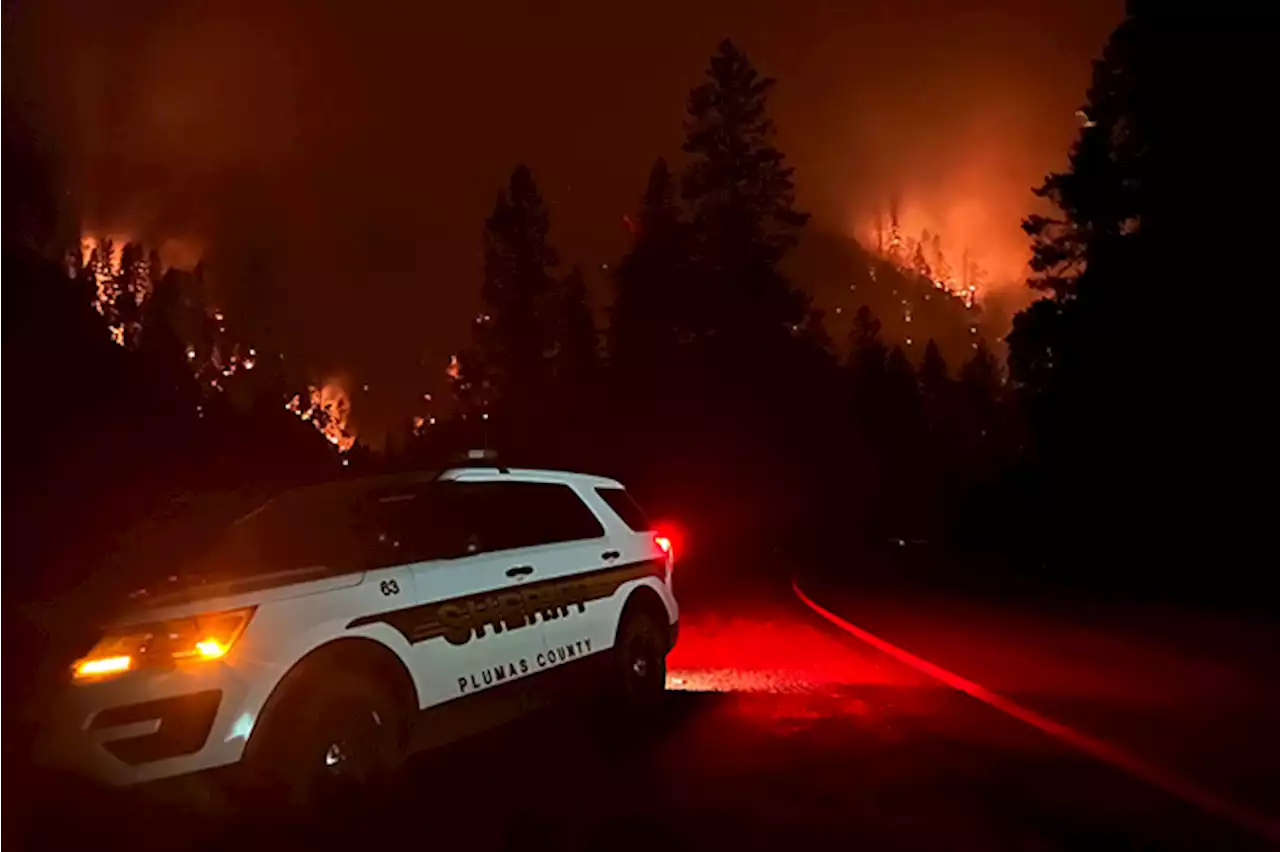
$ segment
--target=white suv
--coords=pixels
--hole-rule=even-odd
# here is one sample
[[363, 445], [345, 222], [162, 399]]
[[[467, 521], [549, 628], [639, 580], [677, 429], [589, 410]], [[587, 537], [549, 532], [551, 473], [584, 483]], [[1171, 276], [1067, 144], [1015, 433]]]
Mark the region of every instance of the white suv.
[[325, 779], [369, 778], [418, 747], [455, 739], [541, 704], [557, 691], [605, 686], [630, 703], [651, 704], [665, 689], [665, 656], [676, 640], [678, 609], [672, 590], [673, 555], [670, 538], [652, 529], [622, 486], [615, 480], [573, 473], [485, 466], [344, 482], [286, 493], [243, 518], [193, 568], [194, 584], [140, 601], [73, 668], [69, 685], [46, 733], [46, 758], [112, 784], [132, 784], [228, 767], [236, 778], [272, 783], [305, 798]]

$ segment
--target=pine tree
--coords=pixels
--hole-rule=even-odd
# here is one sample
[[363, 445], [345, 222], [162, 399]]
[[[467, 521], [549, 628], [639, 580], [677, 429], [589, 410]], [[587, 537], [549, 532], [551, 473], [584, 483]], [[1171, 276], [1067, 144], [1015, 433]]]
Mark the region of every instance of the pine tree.
[[926, 345], [919, 374], [922, 387], [928, 389], [940, 388], [948, 379], [948, 368], [939, 348], [934, 340], [930, 338]]
[[886, 385], [885, 404], [891, 420], [897, 424], [899, 437], [906, 442], [914, 441], [916, 429], [919, 423], [920, 401], [916, 371], [901, 346], [895, 345], [886, 360], [885, 377]]
[[121, 258], [115, 286], [114, 315], [118, 324], [122, 327], [123, 344], [130, 348], [136, 348], [142, 329], [143, 305], [151, 294], [151, 275], [143, 246], [139, 243], [129, 242], [121, 250]]
[[997, 401], [1001, 393], [1001, 371], [998, 361], [983, 339], [976, 341], [973, 356], [961, 367], [960, 380], [966, 394], [988, 400]]
[[745, 56], [727, 39], [721, 42], [707, 72], [708, 80], [690, 93], [684, 150], [695, 158], [684, 176], [683, 195], [692, 208], [695, 220], [710, 233], [703, 235], [713, 249], [717, 238], [726, 239], [737, 247], [750, 247], [756, 251], [751, 260], [773, 264], [796, 242], [796, 230], [807, 222], [809, 215], [795, 210], [793, 169], [784, 165], [785, 156], [771, 144], [776, 129], [766, 114], [767, 95], [777, 81], [759, 75]]
[[683, 150], [692, 158], [683, 178], [683, 197], [690, 210], [696, 282], [689, 295], [693, 304], [693, 332], [705, 338], [715, 333], [721, 357], [740, 365], [756, 359], [776, 363], [777, 351], [805, 319], [806, 301], [777, 269], [778, 262], [797, 241], [797, 231], [809, 217], [795, 208], [793, 169], [785, 165], [785, 156], [771, 143], [776, 129], [766, 114], [767, 96], [776, 81], [760, 75], [733, 43], [725, 39], [711, 59], [706, 81], [690, 92]]
[[595, 393], [600, 365], [599, 337], [588, 301], [585, 281], [580, 268], [576, 264], [561, 284], [557, 314], [557, 346], [554, 365], [557, 381], [562, 391], [577, 399], [589, 398]]
[[550, 388], [556, 344], [559, 286], [551, 271], [559, 262], [559, 254], [548, 244], [549, 212], [529, 169], [521, 164], [513, 171], [507, 188], [499, 193], [484, 232], [484, 277], [481, 292], [484, 313], [489, 319], [475, 328], [482, 368], [498, 398], [517, 417], [532, 415], [538, 408], [537, 399]]
[[964, 465], [963, 454], [956, 451], [956, 436], [958, 409], [956, 383], [949, 374], [948, 367], [935, 341], [931, 338], [926, 346], [919, 372], [921, 430], [918, 469], [925, 496], [918, 510], [928, 517], [928, 524], [934, 534], [946, 534], [951, 506], [960, 478], [955, 474]]
[[930, 262], [935, 280], [949, 283], [954, 273], [947, 261], [942, 247], [940, 235], [935, 233], [932, 237], [930, 257]]
[[5, 222], [3, 244], [6, 257], [15, 257], [17, 251], [26, 251], [45, 258], [56, 258], [66, 249], [71, 215], [78, 207], [67, 198], [70, 194], [62, 183], [57, 154], [58, 149], [46, 129], [45, 121], [37, 115], [34, 100], [10, 96], [6, 101], [3, 126], [3, 151], [9, 177], [5, 195]]
[[947, 365], [935, 341], [931, 338], [927, 343], [919, 372], [922, 409], [925, 422], [930, 431], [939, 433], [945, 432], [952, 398], [953, 384], [949, 374]]
[[[1032, 306], [1016, 319], [1009, 339], [1011, 373], [1026, 399], [1036, 407], [1042, 440], [1056, 441], [1057, 422], [1064, 440], [1079, 440], [1087, 433], [1067, 422], [1091, 410], [1109, 407], [1124, 399], [1104, 400], [1113, 394], [1133, 398], [1114, 386], [1126, 383], [1115, 368], [1133, 365], [1165, 346], [1134, 334], [1142, 327], [1151, 327], [1150, 313], [1162, 300], [1150, 298], [1157, 268], [1169, 268], [1174, 256], [1190, 262], [1188, 252], [1200, 239], [1153, 248], [1162, 226], [1183, 220], [1165, 213], [1165, 203], [1181, 193], [1169, 191], [1193, 179], [1193, 170], [1171, 176], [1158, 168], [1168, 161], [1168, 139], [1155, 134], [1171, 120], [1181, 126], [1180, 107], [1160, 96], [1170, 81], [1156, 71], [1162, 51], [1161, 11], [1151, 4], [1131, 3], [1128, 16], [1113, 32], [1094, 68], [1086, 104], [1078, 113], [1085, 120], [1070, 151], [1067, 170], [1050, 174], [1034, 192], [1054, 205], [1054, 215], [1030, 215], [1022, 224], [1032, 241], [1031, 286], [1047, 294], [1051, 304]], [[1173, 109], [1179, 114], [1159, 115], [1155, 108]], [[1178, 279], [1187, 275], [1186, 268], [1177, 270]], [[1141, 384], [1152, 388], [1150, 374]]]
[[862, 305], [855, 314], [850, 335], [849, 360], [850, 378], [855, 410], [861, 408], [864, 403], [874, 404], [882, 395], [887, 365], [888, 350], [879, 336], [881, 325], [868, 306]]
[[1149, 71], [1149, 33], [1144, 32], [1143, 21], [1131, 11], [1129, 17], [1114, 31], [1094, 69], [1086, 106], [1079, 112], [1085, 121], [1071, 150], [1068, 170], [1049, 174], [1034, 194], [1051, 202], [1059, 211], [1057, 216], [1032, 215], [1024, 221], [1023, 228], [1032, 238], [1032, 284], [1061, 298], [1071, 295], [1081, 273], [1092, 263], [1114, 252], [1156, 212], [1148, 202], [1152, 190], [1150, 170], [1154, 160], [1150, 145], [1151, 117], [1146, 111], [1152, 105], [1143, 95], [1143, 70]]
[[922, 233], [920, 241], [915, 243], [911, 258], [911, 268], [918, 276], [929, 279], [932, 273], [930, 265], [926, 257], [925, 252], [930, 243], [928, 231], [927, 230]]
[[890, 208], [890, 220], [889, 237], [887, 249], [887, 256], [894, 265], [901, 266], [904, 258], [904, 242], [899, 217], [899, 202], [896, 196], [891, 199]]
[[609, 347], [612, 365], [627, 383], [661, 381], [680, 358], [681, 329], [691, 326], [683, 284], [687, 279], [687, 230], [676, 199], [676, 186], [665, 159], [659, 158], [651, 169], [631, 249], [618, 265], [615, 275], [616, 294], [609, 331]]
[[961, 367], [959, 381], [962, 401], [965, 408], [966, 422], [971, 440], [981, 443], [993, 444], [996, 439], [1000, 405], [1003, 394], [1002, 371], [996, 358], [983, 341], [978, 339], [973, 355]]
[[[1182, 369], [1174, 363], [1183, 349], [1172, 313], [1183, 305], [1170, 288], [1192, 278], [1209, 250], [1196, 248], [1204, 239], [1173, 236], [1193, 222], [1214, 219], [1181, 200], [1202, 175], [1217, 181], [1221, 164], [1199, 150], [1175, 173], [1167, 170], [1180, 135], [1200, 132], [1182, 118], [1181, 93], [1171, 86], [1179, 74], [1165, 8], [1157, 4], [1130, 3], [1127, 17], [1112, 34], [1094, 67], [1086, 105], [1079, 111], [1084, 122], [1071, 149], [1067, 170], [1049, 175], [1035, 191], [1057, 208], [1052, 216], [1030, 216], [1022, 225], [1032, 240], [1032, 286], [1047, 296], [1017, 315], [1008, 339], [1010, 373], [1030, 419], [1038, 451], [1068, 479], [1083, 475], [1089, 464], [1112, 470], [1117, 465], [1103, 458], [1157, 426], [1186, 421], [1165, 408], [1177, 406]], [[1215, 261], [1215, 277], [1225, 272]]]

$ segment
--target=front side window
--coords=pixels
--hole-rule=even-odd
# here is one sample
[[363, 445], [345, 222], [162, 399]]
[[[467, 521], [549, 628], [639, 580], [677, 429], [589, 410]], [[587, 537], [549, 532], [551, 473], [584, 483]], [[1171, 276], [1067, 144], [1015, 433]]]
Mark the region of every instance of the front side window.
[[230, 527], [218, 543], [197, 560], [195, 572], [205, 577], [240, 577], [311, 568], [325, 568], [334, 572], [357, 571], [465, 555], [476, 540], [476, 525], [467, 511], [469, 502], [442, 493], [438, 486], [428, 483], [412, 483], [362, 491], [321, 489], [285, 494], [269, 502]]

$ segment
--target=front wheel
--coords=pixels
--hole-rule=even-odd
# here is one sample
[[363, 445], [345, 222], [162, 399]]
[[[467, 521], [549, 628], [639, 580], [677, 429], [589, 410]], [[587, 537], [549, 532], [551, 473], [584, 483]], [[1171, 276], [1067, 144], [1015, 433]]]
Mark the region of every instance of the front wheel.
[[668, 647], [667, 630], [647, 613], [635, 613], [630, 615], [620, 629], [615, 650], [615, 673], [617, 694], [627, 708], [643, 710], [655, 707], [662, 700], [666, 684], [666, 654]]
[[354, 671], [318, 672], [296, 687], [262, 722], [262, 727], [251, 740], [245, 759], [245, 774], [250, 786], [283, 797], [295, 805], [311, 804], [357, 791], [387, 776], [403, 759], [404, 717], [390, 690], [374, 678]]

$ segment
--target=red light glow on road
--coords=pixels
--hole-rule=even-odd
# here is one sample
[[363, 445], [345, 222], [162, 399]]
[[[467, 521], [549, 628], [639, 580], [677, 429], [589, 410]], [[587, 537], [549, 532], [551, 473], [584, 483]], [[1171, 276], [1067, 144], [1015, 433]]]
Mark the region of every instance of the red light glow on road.
[[1035, 728], [1080, 751], [1207, 811], [1225, 818], [1275, 841], [1280, 841], [1280, 822], [1246, 808], [1190, 780], [1110, 743], [1084, 733], [1045, 716], [899, 647], [840, 617], [812, 599], [793, 580], [793, 591], [801, 602], [820, 617], [885, 654], [942, 683]]
[[711, 615], [682, 622], [679, 641], [668, 659], [668, 688], [675, 690], [707, 692], [794, 693], [827, 689], [843, 685], [919, 685], [927, 682], [886, 661], [884, 665], [868, 655], [857, 652], [827, 634], [784, 613], [763, 613], [747, 617], [719, 618]]

